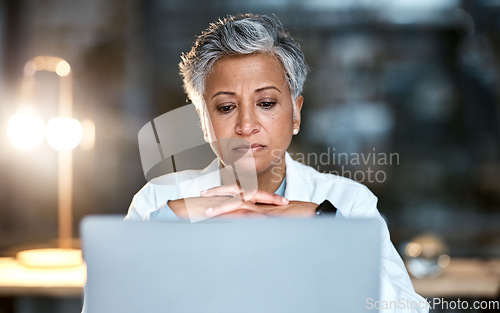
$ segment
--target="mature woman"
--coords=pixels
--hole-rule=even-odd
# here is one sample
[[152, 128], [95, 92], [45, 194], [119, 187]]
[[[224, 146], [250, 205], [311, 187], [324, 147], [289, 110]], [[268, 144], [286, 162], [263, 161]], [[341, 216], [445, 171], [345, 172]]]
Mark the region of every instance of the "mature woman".
[[384, 223], [382, 250], [382, 300], [424, 302], [415, 292], [401, 259], [390, 241], [388, 230], [376, 207], [377, 199], [366, 187], [356, 182], [333, 175], [320, 173], [312, 168], [294, 161], [286, 151], [292, 139], [300, 130], [302, 108], [304, 100], [301, 94], [307, 71], [302, 51], [292, 37], [286, 33], [278, 19], [273, 16], [244, 15], [236, 17], [228, 17], [212, 24], [198, 39], [190, 52], [182, 56], [180, 67], [185, 90], [198, 111], [206, 141], [210, 142], [218, 158], [203, 171], [189, 171], [174, 173], [180, 181], [190, 182], [179, 186], [161, 184], [162, 177], [148, 184], [134, 196], [126, 220], [143, 220], [194, 217], [203, 218], [221, 216], [231, 217], [251, 215], [260, 216], [288, 216], [307, 217], [338, 210], [336, 214], [343, 217], [375, 217]]

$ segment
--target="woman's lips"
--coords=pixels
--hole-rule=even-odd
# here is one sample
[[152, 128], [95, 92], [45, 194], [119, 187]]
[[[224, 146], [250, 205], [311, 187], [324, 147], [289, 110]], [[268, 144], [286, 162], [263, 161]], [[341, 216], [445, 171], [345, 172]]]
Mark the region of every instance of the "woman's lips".
[[254, 143], [256, 144], [246, 145], [242, 145], [232, 149], [239, 152], [241, 152], [245, 153], [249, 150], [250, 150], [254, 153], [260, 151], [266, 147], [265, 145]]

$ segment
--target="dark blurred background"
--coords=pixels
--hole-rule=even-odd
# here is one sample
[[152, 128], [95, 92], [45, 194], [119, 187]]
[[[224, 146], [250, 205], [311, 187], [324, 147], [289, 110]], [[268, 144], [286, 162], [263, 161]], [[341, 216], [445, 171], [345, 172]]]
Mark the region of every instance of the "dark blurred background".
[[[334, 149], [336, 153], [391, 153], [399, 155], [397, 161], [390, 164], [310, 164], [324, 171], [356, 173], [383, 172], [377, 181], [361, 175], [355, 177], [370, 188], [379, 198], [378, 208], [387, 219], [396, 246], [421, 232], [438, 233], [449, 244], [451, 256], [500, 257], [500, 130], [499, 115], [500, 0], [461, 1], [457, 0], [305, 1], [267, 0], [245, 1], [221, 0], [186, 1], [162, 0], [93, 0], [79, 1], [57, 0], [0, 0], [0, 175], [0, 256], [9, 255], [19, 247], [45, 245], [57, 238], [57, 154], [44, 143], [32, 151], [15, 150], [5, 132], [8, 119], [15, 113], [24, 64], [36, 55], [56, 55], [71, 63], [74, 80], [74, 117], [92, 119], [96, 126], [96, 145], [90, 150], [74, 149], [74, 235], [78, 237], [78, 224], [82, 217], [91, 214], [126, 214], [131, 198], [146, 182], [142, 170], [137, 141], [138, 129], [154, 118], [187, 102], [177, 69], [181, 53], [189, 50], [198, 34], [211, 22], [228, 14], [247, 13], [276, 14], [302, 47], [311, 70], [304, 89], [303, 127], [289, 151], [297, 157], [301, 153], [322, 153]], [[38, 107], [41, 114], [51, 115], [50, 102]], [[38, 79], [51, 79], [41, 74]]]

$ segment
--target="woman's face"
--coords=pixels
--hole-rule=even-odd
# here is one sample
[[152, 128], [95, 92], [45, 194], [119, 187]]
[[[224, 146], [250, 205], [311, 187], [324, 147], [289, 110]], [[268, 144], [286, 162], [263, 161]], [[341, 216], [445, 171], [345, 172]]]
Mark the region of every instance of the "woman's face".
[[[231, 163], [236, 159], [247, 159], [253, 156], [256, 173], [259, 174], [267, 170], [272, 170], [272, 164], [279, 164], [290, 144], [294, 128], [299, 130], [300, 122], [300, 111], [303, 99], [301, 95], [296, 100], [296, 115], [294, 121], [292, 97], [286, 81], [283, 67], [275, 56], [268, 54], [253, 54], [252, 55], [225, 57], [220, 59], [214, 64], [211, 74], [207, 77], [204, 97], [214, 133], [209, 135], [210, 141], [218, 140], [219, 152], [222, 156], [224, 163]], [[244, 162], [250, 169], [254, 167]]]

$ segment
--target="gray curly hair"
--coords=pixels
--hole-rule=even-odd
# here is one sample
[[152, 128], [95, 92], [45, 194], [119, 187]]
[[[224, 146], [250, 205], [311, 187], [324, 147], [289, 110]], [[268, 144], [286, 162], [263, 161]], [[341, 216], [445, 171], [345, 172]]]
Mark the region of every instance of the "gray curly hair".
[[215, 62], [223, 56], [242, 55], [257, 53], [273, 53], [283, 65], [286, 80], [292, 96], [294, 119], [296, 115], [295, 100], [301, 94], [308, 70], [303, 53], [298, 44], [285, 30], [276, 16], [246, 14], [235, 16], [229, 16], [212, 23], [197, 39], [190, 52], [181, 56], [181, 62], [179, 63], [180, 73], [183, 78], [184, 88], [188, 96], [201, 114], [205, 111], [203, 95], [205, 88], [205, 80], [209, 74]]

